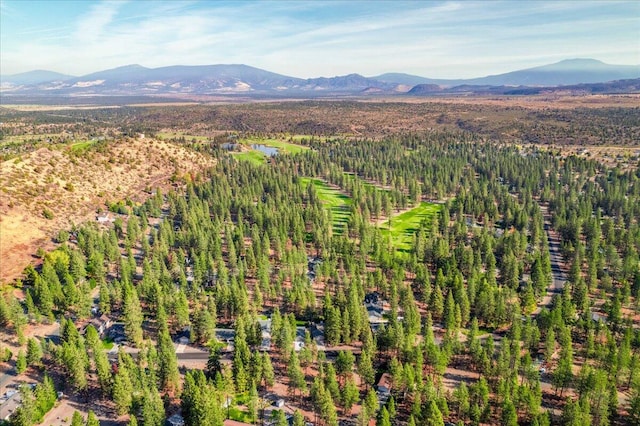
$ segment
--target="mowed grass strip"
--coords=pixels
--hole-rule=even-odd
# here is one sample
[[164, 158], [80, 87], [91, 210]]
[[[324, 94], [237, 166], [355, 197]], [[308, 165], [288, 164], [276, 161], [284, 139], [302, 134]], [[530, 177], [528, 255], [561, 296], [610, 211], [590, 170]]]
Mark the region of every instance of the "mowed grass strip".
[[70, 145], [69, 147], [72, 152], [76, 153], [80, 153], [88, 149], [97, 142], [95, 141], [84, 141], [82, 142], [78, 142]]
[[338, 189], [332, 187], [322, 180], [313, 178], [301, 178], [301, 181], [305, 187], [310, 184], [313, 184], [319, 199], [331, 213], [331, 218], [333, 230], [337, 234], [342, 234], [345, 226], [349, 221], [351, 213], [349, 207], [352, 203], [351, 198], [343, 193]]
[[414, 233], [419, 230], [421, 222], [425, 219], [428, 223], [441, 209], [443, 205], [427, 202], [421, 202], [419, 205], [396, 216], [391, 217], [391, 226], [389, 229], [389, 221], [384, 222], [381, 226], [383, 234], [391, 236], [392, 244], [398, 249], [404, 251], [410, 251]]

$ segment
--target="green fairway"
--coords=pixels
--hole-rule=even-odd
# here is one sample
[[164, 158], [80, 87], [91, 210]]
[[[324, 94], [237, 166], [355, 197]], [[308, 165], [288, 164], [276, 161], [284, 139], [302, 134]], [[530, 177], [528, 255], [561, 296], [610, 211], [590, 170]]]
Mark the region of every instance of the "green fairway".
[[95, 144], [95, 141], [83, 141], [85, 142], [81, 142], [75, 143], [71, 145], [70, 146], [71, 151], [75, 153], [80, 153], [86, 150], [94, 144]]
[[391, 236], [391, 241], [397, 249], [405, 251], [410, 250], [413, 236], [416, 231], [420, 228], [420, 224], [424, 219], [428, 222], [441, 210], [442, 205], [433, 203], [423, 202], [417, 206], [410, 210], [396, 216], [392, 216], [391, 221], [391, 227], [389, 230], [389, 221], [384, 222], [381, 226], [383, 234]]
[[249, 146], [253, 144], [260, 144], [265, 145], [271, 147], [278, 148], [281, 152], [293, 154], [301, 152], [310, 149], [305, 146], [287, 142], [282, 140], [269, 138], [270, 139], [256, 138], [250, 138], [248, 139], [244, 139], [239, 142]]
[[352, 202], [351, 198], [341, 192], [337, 189], [331, 187], [325, 182], [319, 179], [307, 178], [301, 178], [301, 180], [305, 186], [311, 183], [315, 186], [318, 197], [331, 213], [332, 226], [335, 233], [341, 234], [345, 225], [350, 220], [350, 212], [348, 207]]
[[265, 154], [259, 151], [255, 150], [246, 151], [235, 153], [236, 152], [229, 154], [242, 161], [249, 161], [255, 164], [265, 164], [266, 156]]

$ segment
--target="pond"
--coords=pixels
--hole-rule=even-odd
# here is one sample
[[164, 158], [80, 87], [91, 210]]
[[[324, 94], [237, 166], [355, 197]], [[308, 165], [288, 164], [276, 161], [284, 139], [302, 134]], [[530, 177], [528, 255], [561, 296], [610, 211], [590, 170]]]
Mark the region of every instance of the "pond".
[[250, 146], [254, 149], [259, 151], [263, 153], [267, 156], [272, 157], [278, 154], [279, 150], [276, 148], [268, 146], [261, 144], [253, 144]]

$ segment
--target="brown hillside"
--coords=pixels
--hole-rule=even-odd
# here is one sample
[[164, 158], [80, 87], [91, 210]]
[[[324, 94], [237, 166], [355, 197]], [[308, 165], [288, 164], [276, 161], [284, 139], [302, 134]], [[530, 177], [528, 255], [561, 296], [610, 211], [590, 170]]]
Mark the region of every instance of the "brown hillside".
[[[214, 164], [211, 158], [167, 142], [150, 139], [128, 139], [91, 147], [80, 153], [75, 153], [68, 147], [61, 150], [40, 149], [22, 157], [3, 162], [0, 171], [0, 281], [7, 282], [17, 278], [30, 261], [38, 248], [52, 245], [51, 239], [57, 231], [88, 220], [94, 220], [98, 209], [105, 209], [105, 203], [128, 199], [142, 201], [148, 194], [145, 189], [169, 186], [172, 176], [195, 175]], [[45, 209], [54, 214], [51, 219], [45, 218]]]

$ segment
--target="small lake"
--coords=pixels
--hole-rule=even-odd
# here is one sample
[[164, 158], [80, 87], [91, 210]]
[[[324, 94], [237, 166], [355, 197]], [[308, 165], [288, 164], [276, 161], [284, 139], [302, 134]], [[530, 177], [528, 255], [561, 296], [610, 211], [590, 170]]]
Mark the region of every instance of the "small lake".
[[278, 154], [279, 150], [276, 148], [268, 146], [261, 144], [253, 144], [250, 146], [254, 149], [259, 151], [263, 153], [267, 156], [272, 157]]

